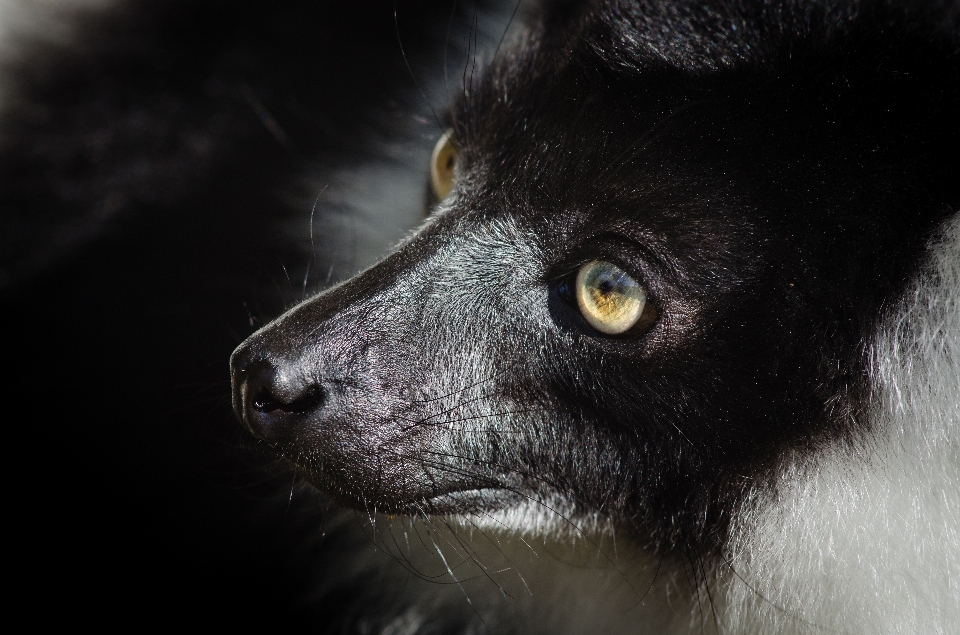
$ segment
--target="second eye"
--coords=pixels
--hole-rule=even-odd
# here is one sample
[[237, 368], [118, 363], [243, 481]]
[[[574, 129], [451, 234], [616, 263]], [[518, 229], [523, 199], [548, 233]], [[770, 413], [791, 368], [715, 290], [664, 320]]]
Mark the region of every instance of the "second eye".
[[431, 187], [437, 200], [443, 200], [452, 191], [453, 187], [457, 157], [457, 150], [453, 138], [453, 130], [447, 130], [440, 138], [435, 146], [431, 157], [430, 176]]

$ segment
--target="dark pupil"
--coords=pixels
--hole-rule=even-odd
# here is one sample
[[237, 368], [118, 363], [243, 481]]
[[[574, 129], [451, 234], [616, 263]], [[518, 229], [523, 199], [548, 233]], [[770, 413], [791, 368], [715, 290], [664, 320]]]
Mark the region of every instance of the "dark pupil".
[[614, 284], [611, 280], [607, 279], [602, 281], [597, 285], [599, 290], [601, 294], [606, 295], [613, 291]]

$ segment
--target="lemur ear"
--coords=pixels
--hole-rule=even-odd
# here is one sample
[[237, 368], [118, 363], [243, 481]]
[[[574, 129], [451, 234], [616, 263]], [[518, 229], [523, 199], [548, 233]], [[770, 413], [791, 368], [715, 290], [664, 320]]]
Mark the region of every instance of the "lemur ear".
[[453, 130], [448, 128], [438, 140], [432, 152], [430, 168], [430, 180], [433, 193], [438, 200], [443, 200], [452, 191], [455, 173], [457, 154], [457, 149], [453, 137]]

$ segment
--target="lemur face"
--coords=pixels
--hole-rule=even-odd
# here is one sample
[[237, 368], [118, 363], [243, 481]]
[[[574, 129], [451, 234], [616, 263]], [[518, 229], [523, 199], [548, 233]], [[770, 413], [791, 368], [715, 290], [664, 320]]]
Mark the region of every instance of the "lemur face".
[[890, 127], [889, 108], [911, 108], [911, 100], [890, 98], [870, 70], [831, 52], [829, 64], [809, 52], [819, 83], [809, 84], [805, 67], [791, 60], [706, 69], [638, 59], [629, 66], [605, 53], [602, 43], [628, 29], [609, 8], [552, 33], [537, 28], [511, 53], [502, 53], [451, 109], [452, 132], [434, 155], [434, 187], [439, 203], [422, 228], [379, 265], [291, 310], [246, 341], [233, 355], [234, 407], [249, 429], [288, 459], [312, 482], [346, 505], [395, 514], [494, 513], [519, 506], [541, 506], [575, 515], [599, 514], [663, 544], [694, 543], [723, 532], [730, 511], [747, 489], [773, 474], [785, 450], [812, 451], [826, 439], [853, 434], [868, 424], [856, 415], [867, 391], [863, 344], [883, 303], [895, 298], [923, 238], [940, 213], [915, 197], [915, 175], [929, 168], [920, 147]]

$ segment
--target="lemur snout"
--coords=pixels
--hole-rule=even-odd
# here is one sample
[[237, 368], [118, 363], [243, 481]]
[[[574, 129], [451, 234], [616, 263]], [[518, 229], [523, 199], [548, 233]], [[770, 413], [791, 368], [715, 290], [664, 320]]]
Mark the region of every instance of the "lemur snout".
[[231, 369], [234, 411], [254, 435], [268, 442], [280, 441], [293, 432], [299, 422], [321, 408], [325, 400], [325, 391], [316, 383], [308, 380], [291, 365], [256, 354], [250, 346], [240, 346], [231, 357]]

